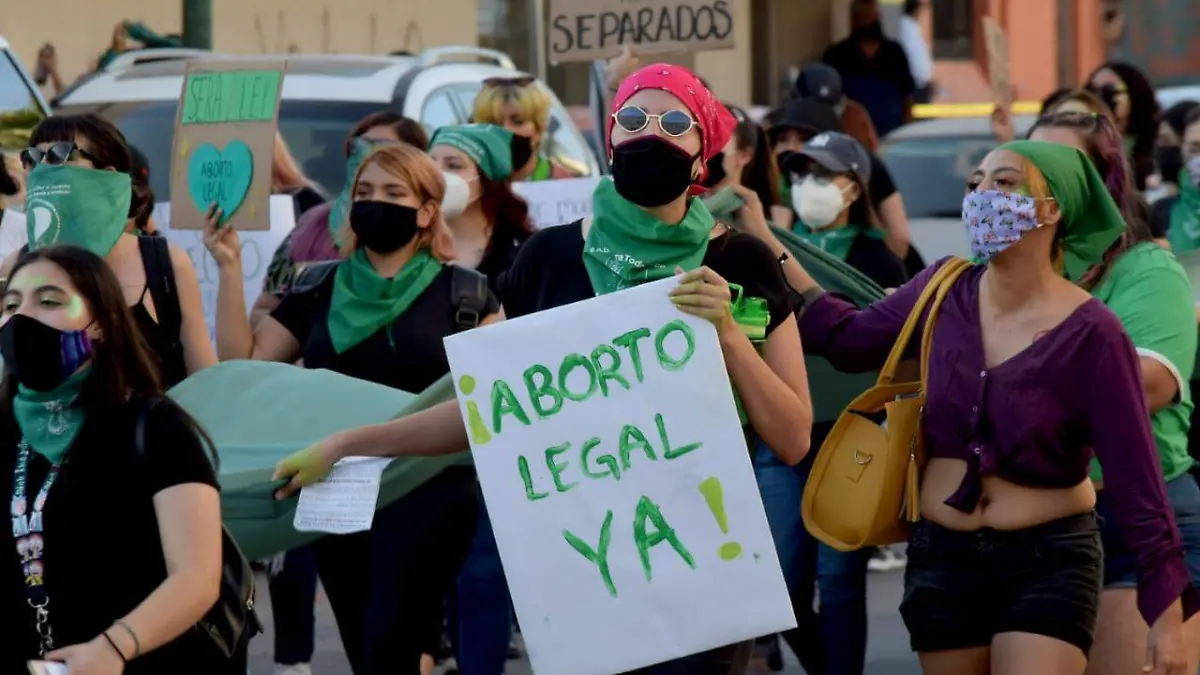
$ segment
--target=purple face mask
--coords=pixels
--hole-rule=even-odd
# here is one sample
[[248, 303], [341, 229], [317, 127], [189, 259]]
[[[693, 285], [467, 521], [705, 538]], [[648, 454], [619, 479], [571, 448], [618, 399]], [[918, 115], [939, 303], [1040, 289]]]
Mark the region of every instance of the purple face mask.
[[1036, 210], [1037, 199], [1021, 194], [989, 190], [969, 193], [963, 199], [962, 218], [968, 234], [975, 263], [987, 263], [998, 254], [1019, 241], [1024, 234], [1039, 227]]

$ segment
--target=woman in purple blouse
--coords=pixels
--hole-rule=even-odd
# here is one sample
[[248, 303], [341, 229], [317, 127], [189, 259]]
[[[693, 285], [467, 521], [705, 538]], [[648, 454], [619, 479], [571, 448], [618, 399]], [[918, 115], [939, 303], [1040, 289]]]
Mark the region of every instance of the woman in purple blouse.
[[[924, 432], [928, 457], [921, 492], [922, 521], [912, 529], [902, 613], [926, 675], [1084, 673], [1096, 621], [1103, 579], [1101, 541], [1094, 511], [1096, 496], [1087, 472], [1093, 451], [1109, 474], [1122, 476], [1106, 490], [1115, 517], [1137, 560], [1139, 610], [1150, 626], [1148, 663], [1158, 675], [1184, 674], [1183, 620], [1200, 609], [1200, 595], [1190, 583], [1147, 416], [1130, 413], [1147, 409], [1136, 352], [1115, 315], [1075, 283], [1125, 231], [1124, 220], [1089, 159], [1074, 147], [1018, 140], [990, 152], [973, 176], [964, 204], [964, 222], [980, 265], [963, 276], [946, 299], [934, 331]], [[789, 283], [805, 298], [800, 327], [807, 351], [824, 356], [844, 371], [869, 371], [882, 365], [913, 305], [939, 264], [932, 266], [889, 297], [864, 310], [824, 292], [793, 259], [783, 262]]]

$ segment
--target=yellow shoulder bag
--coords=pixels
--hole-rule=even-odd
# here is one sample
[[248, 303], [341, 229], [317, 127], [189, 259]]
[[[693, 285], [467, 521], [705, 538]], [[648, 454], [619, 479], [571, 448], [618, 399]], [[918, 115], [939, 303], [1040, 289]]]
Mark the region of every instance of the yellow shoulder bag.
[[[959, 276], [972, 265], [968, 260], [953, 257], [935, 273], [911, 311], [881, 371], [875, 386], [860, 395], [845, 408], [818, 452], [803, 495], [802, 514], [807, 531], [836, 550], [849, 551], [868, 546], [883, 546], [906, 540], [908, 522], [916, 522], [920, 517], [918, 482], [924, 460], [922, 420], [933, 329], [941, 303]], [[922, 337], [919, 381], [895, 383], [896, 370], [926, 307], [930, 309]], [[887, 421], [880, 425], [867, 416], [885, 411]]]

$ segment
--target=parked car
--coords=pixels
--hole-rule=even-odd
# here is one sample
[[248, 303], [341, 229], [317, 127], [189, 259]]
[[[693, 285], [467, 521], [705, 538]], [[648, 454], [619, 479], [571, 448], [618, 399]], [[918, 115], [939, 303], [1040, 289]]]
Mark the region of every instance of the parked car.
[[19, 150], [25, 147], [32, 129], [50, 110], [34, 81], [13, 52], [4, 37], [0, 35], [0, 150]]
[[1200, 86], [1196, 84], [1161, 88], [1156, 91], [1156, 97], [1162, 109], [1165, 110], [1182, 101], [1200, 101]]
[[[499, 52], [471, 47], [438, 47], [414, 56], [299, 55], [238, 57], [265, 61], [287, 59], [288, 67], [282, 90], [279, 128], [301, 168], [331, 194], [340, 190], [345, 179], [344, 143], [352, 125], [371, 112], [387, 109], [420, 121], [429, 129], [468, 122], [474, 97], [487, 78], [524, 76], [507, 56]], [[228, 60], [233, 56], [186, 49], [152, 49], [124, 54], [97, 73], [74, 85], [54, 101], [55, 112], [68, 114], [95, 112], [115, 123], [147, 158], [151, 169], [151, 186], [159, 200], [169, 199], [170, 154], [178, 100], [187, 63], [196, 60]], [[546, 88], [553, 100], [552, 117], [545, 146], [549, 156], [584, 175], [597, 175], [600, 171], [597, 159], [556, 96]]]
[[[879, 154], [889, 169], [902, 196], [909, 219], [913, 244], [926, 260], [932, 262], [948, 255], [970, 256], [968, 242], [961, 220], [961, 208], [967, 180], [984, 156], [997, 146], [989, 117], [971, 117], [936, 119], [911, 123], [895, 130], [883, 140]], [[1016, 115], [1014, 119], [1017, 135], [1023, 137], [1037, 119], [1032, 115]]]

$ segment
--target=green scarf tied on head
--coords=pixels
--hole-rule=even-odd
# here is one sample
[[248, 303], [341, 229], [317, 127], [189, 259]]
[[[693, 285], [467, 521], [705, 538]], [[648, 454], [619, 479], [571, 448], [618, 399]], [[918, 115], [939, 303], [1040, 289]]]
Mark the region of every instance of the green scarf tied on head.
[[335, 200], [328, 217], [328, 225], [331, 238], [336, 244], [338, 238], [339, 231], [347, 221], [352, 202], [353, 192], [355, 180], [358, 170], [374, 150], [374, 145], [361, 138], [355, 138], [352, 142], [352, 152], [347, 160], [345, 184]]
[[1179, 177], [1179, 196], [1170, 211], [1170, 221], [1167, 236], [1173, 251], [1178, 254], [1194, 251], [1200, 248], [1200, 188], [1196, 185], [1188, 171], [1184, 168]]
[[489, 124], [470, 124], [465, 125], [441, 127], [434, 134], [430, 141], [430, 148], [441, 145], [456, 148], [468, 156], [477, 166], [482, 174], [490, 180], [504, 180], [511, 177], [514, 170], [512, 151], [513, 134], [504, 128]]
[[1065, 272], [1072, 281], [1078, 282], [1090, 268], [1102, 262], [1104, 253], [1120, 238], [1127, 228], [1122, 214], [1092, 162], [1085, 154], [1074, 147], [1039, 141], [1018, 140], [1001, 145], [998, 149], [1021, 155], [1039, 169], [1045, 178], [1061, 214], [1061, 219], [1058, 225], [1060, 239], [1063, 247]]
[[123, 234], [128, 220], [132, 193], [130, 176], [126, 173], [61, 164], [55, 165], [40, 163], [28, 174], [26, 190], [26, 226], [30, 249], [35, 250], [55, 245], [71, 245], [81, 247], [103, 258], [109, 253]]
[[442, 264], [425, 249], [418, 251], [392, 279], [380, 276], [367, 258], [366, 251], [360, 249], [338, 265], [335, 278], [328, 319], [328, 327], [335, 352], [339, 354], [358, 344], [395, 320], [425, 291], [441, 272]]
[[65, 380], [51, 391], [41, 392], [18, 385], [13, 401], [13, 411], [16, 422], [24, 438], [31, 448], [54, 464], [60, 464], [68, 449], [76, 438], [85, 418], [85, 411], [77, 404], [78, 398], [92, 370], [89, 364]]
[[701, 199], [690, 198], [687, 213], [678, 225], [669, 225], [618, 195], [612, 179], [600, 180], [593, 194], [593, 220], [584, 244], [583, 260], [595, 293], [601, 295], [672, 276], [677, 265], [687, 272], [700, 266], [706, 253], [714, 220]]

